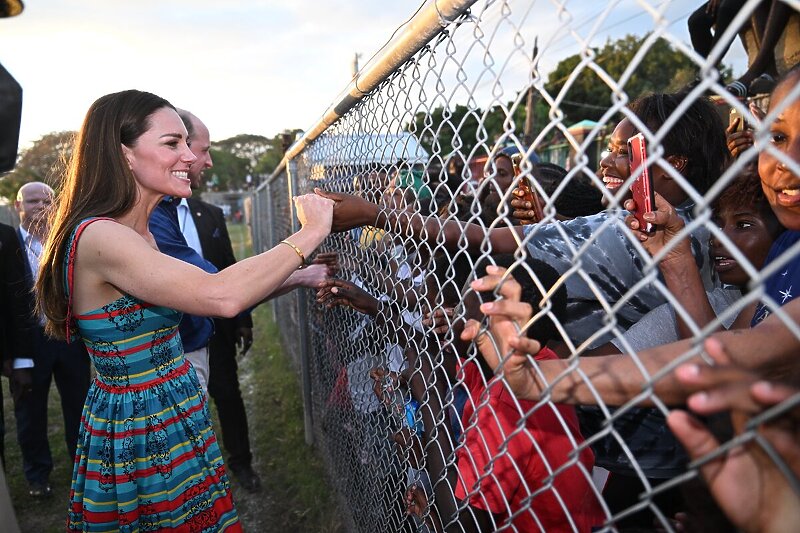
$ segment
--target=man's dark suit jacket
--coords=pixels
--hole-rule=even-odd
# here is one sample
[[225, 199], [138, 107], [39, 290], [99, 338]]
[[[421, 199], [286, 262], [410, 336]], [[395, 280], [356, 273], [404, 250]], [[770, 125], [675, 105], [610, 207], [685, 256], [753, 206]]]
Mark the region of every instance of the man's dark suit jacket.
[[[233, 251], [223, 212], [219, 207], [194, 198], [188, 198], [187, 203], [197, 230], [204, 258], [221, 270], [235, 263], [236, 261]], [[252, 319], [249, 312], [244, 312], [234, 319], [215, 319], [215, 336], [223, 336], [231, 345], [236, 342], [236, 329], [240, 327], [252, 328]]]
[[17, 232], [13, 227], [0, 223], [0, 303], [0, 362], [0, 366], [5, 359], [22, 358], [33, 358], [33, 346], [31, 342], [31, 329], [36, 325], [33, 317], [34, 297], [26, 277], [26, 258], [19, 241]]

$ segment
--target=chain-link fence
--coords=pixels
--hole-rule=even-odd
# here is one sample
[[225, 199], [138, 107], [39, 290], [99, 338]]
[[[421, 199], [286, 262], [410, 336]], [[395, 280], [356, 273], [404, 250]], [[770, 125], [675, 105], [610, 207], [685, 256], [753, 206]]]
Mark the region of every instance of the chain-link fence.
[[[702, 341], [717, 330], [766, 323], [723, 343], [735, 362], [763, 369], [788, 361], [800, 336], [790, 304], [797, 246], [793, 211], [800, 173], [788, 152], [792, 133], [775, 133], [775, 120], [792, 121], [797, 88], [762, 119], [717, 65], [739, 32], [753, 63], [773, 24], [781, 36], [767, 71], [785, 72], [797, 57], [797, 5], [783, 2], [720, 2], [715, 11], [689, 1], [583, 3], [443, 0], [426, 2], [363, 69], [323, 118], [290, 149], [280, 167], [256, 192], [251, 210], [256, 251], [269, 249], [297, 229], [289, 198], [318, 188], [350, 194], [336, 211], [342, 229], [346, 205], [355, 205], [370, 223], [330, 235], [319, 251], [337, 253], [341, 267], [334, 282], [318, 296], [309, 291], [281, 297], [274, 304], [283, 342], [302, 371], [308, 439], [321, 449], [352, 531], [562, 531], [675, 529], [724, 530], [731, 526], [697, 471], [736, 445], [763, 448], [769, 457], [755, 471], [765, 479], [771, 464], [796, 491], [799, 481], [756, 425], [787, 413], [798, 397], [742, 426], [740, 417], [708, 416], [687, 434], [706, 436], [708, 426], [722, 445], [697, 460], [695, 449], [685, 450], [667, 424], [668, 409], [684, 404], [693, 382], [686, 367], [678, 384], [673, 369], [698, 355], [720, 367], [723, 356]], [[657, 197], [634, 191], [637, 207], [655, 201], [657, 228], [647, 235], [633, 231], [622, 202], [645, 180], [644, 167]], [[767, 110], [771, 78], [739, 79], [749, 97]], [[470, 283], [495, 263], [509, 268], [499, 288], [486, 291]], [[513, 352], [507, 338], [517, 323], [546, 349], [529, 342]], [[484, 305], [496, 299], [514, 308], [489, 324]], [[743, 470], [722, 482], [741, 492], [755, 484]], [[761, 176], [779, 176], [762, 191], [755, 162], [762, 151]], [[750, 375], [740, 370], [732, 384], [746, 383]], [[476, 341], [472, 330], [468, 318], [482, 323]], [[679, 512], [690, 519], [679, 526], [673, 519]], [[645, 149], [645, 163], [636, 164], [636, 154]]]

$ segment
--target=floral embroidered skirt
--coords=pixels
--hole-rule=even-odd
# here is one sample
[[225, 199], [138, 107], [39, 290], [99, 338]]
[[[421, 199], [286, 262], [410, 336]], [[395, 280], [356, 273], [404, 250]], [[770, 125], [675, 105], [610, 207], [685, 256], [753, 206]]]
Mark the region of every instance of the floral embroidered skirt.
[[92, 384], [84, 410], [73, 475], [67, 529], [81, 531], [120, 531], [125, 532], [167, 530], [201, 532], [241, 530], [217, 441], [212, 429], [205, 396], [200, 389], [191, 364], [185, 361], [162, 380], [151, 381], [145, 386], [109, 384], [98, 379]]

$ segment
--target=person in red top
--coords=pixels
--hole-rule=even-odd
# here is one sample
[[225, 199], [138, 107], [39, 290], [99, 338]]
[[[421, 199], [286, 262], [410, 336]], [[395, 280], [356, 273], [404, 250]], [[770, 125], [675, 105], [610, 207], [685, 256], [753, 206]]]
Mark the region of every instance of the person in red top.
[[[404, 428], [402, 442], [424, 451], [424, 466], [431, 485], [410, 484], [404, 497], [408, 514], [426, 522], [432, 530], [463, 533], [505, 530], [522, 532], [549, 531], [587, 532], [607, 520], [591, 480], [594, 456], [581, 435], [574, 408], [545, 402], [518, 402], [480, 357], [468, 357], [469, 345], [459, 342], [459, 321], [453, 308], [462, 298], [462, 288], [468, 277], [485, 275], [485, 260], [473, 268], [473, 261], [463, 255], [453, 259], [446, 255], [438, 255], [430, 272], [427, 299], [432, 302], [443, 301], [444, 307], [427, 313], [421, 322], [427, 333], [451, 338], [453, 343], [421, 342], [421, 332], [410, 332], [418, 338], [405, 349], [409, 371], [404, 377], [409, 392], [418, 405], [414, 415], [422, 428]], [[543, 344], [559, 335], [552, 320], [559, 320], [566, 311], [566, 291], [562, 285], [550, 294], [560, 275], [543, 262], [528, 259], [519, 265], [513, 256], [492, 256], [492, 262], [509, 267], [521, 290], [523, 299], [535, 308], [547, 294], [549, 311], [527, 329], [526, 333]], [[318, 302], [330, 308], [341, 305], [384, 319], [393, 312], [380, 313], [378, 300], [347, 280], [330, 280], [318, 291]], [[463, 299], [467, 317], [478, 316], [479, 299], [470, 291]], [[376, 394], [384, 401], [386, 371], [375, 372]], [[555, 359], [557, 355], [545, 347], [535, 356], [539, 359]], [[463, 390], [467, 403], [460, 413], [458, 398]], [[539, 289], [531, 276], [537, 277], [545, 292]]]
[[[538, 402], [519, 400], [498, 380], [486, 381], [478, 364], [472, 359], [462, 366], [464, 384], [469, 395], [462, 417], [464, 429], [464, 445], [457, 450], [458, 481], [455, 494], [458, 499], [492, 514], [497, 528], [511, 525], [519, 532], [548, 531], [591, 531], [591, 527], [602, 525], [605, 518], [590, 477], [595, 457], [588, 446], [582, 447], [583, 441], [574, 407], [544, 403], [535, 410]], [[557, 354], [544, 347], [536, 356], [536, 360], [557, 359]]]
[[[449, 485], [453, 487], [454, 502], [437, 490], [436, 510], [447, 531], [489, 531], [502, 530], [522, 532], [551, 531], [588, 532], [606, 521], [599, 494], [592, 484], [593, 452], [584, 442], [574, 408], [545, 402], [519, 401], [502, 383], [480, 357], [468, 357], [469, 350], [454, 339], [454, 353], [463, 354], [456, 362], [458, 369], [451, 378], [458, 388], [465, 389], [467, 398], [460, 420], [463, 433], [455, 450], [455, 468], [443, 464], [448, 471]], [[520, 264], [514, 257], [499, 255], [492, 258], [495, 264], [510, 268], [509, 273], [518, 283], [521, 299], [537, 311], [546, 294], [549, 312], [535, 320], [526, 330], [526, 335], [540, 341], [542, 346], [559, 336], [554, 320], [559, 321], [566, 312], [566, 291], [563, 285], [555, 289], [560, 275], [544, 262], [528, 259]], [[466, 317], [479, 316], [476, 294], [468, 291], [464, 299]], [[412, 511], [424, 516], [426, 503], [418, 491], [406, 500], [417, 505]], [[462, 259], [453, 261], [454, 285], [461, 286]], [[428, 454], [431, 479], [438, 479], [436, 454]], [[542, 348], [535, 357], [539, 360], [559, 358], [550, 348]], [[482, 260], [475, 268], [475, 277], [486, 275], [487, 264]], [[437, 439], [438, 449], [447, 450], [445, 439]], [[428, 395], [426, 406], [433, 407], [435, 395]], [[492, 295], [483, 293], [484, 306], [493, 299]], [[443, 300], [450, 300], [444, 287]], [[430, 314], [423, 325], [432, 323]], [[535, 275], [542, 289], [532, 280]], [[429, 416], [437, 420], [438, 412]]]

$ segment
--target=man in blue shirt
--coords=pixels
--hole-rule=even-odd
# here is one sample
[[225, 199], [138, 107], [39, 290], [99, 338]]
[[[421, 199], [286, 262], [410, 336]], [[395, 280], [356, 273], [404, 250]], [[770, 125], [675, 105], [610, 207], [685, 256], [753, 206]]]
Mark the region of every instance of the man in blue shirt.
[[[218, 269], [188, 245], [181, 231], [178, 217], [177, 208], [180, 198], [165, 197], [150, 216], [149, 227], [161, 252], [196, 266], [210, 273], [216, 273]], [[213, 319], [206, 317], [184, 314], [179, 327], [179, 331], [183, 345], [185, 357], [192, 363], [203, 391], [207, 392], [209, 373], [208, 345], [214, 330]]]
[[[252, 467], [247, 418], [238, 383], [235, 343], [240, 338], [245, 351], [252, 343], [252, 323], [247, 312], [239, 319], [223, 320], [184, 314], [179, 328], [186, 358], [192, 363], [204, 392], [209, 393], [216, 404], [220, 421], [223, 444], [228, 455], [226, 462], [229, 469], [246, 490], [253, 492], [260, 490], [260, 479]], [[177, 198], [165, 198], [153, 212], [150, 219], [150, 227], [161, 252], [199, 267], [212, 274], [235, 262], [224, 219], [219, 208], [194, 199], [190, 202]], [[199, 188], [203, 171], [212, 166], [208, 128], [192, 114], [179, 109], [179, 114], [187, 128], [189, 146], [196, 158], [188, 171], [193, 191]], [[316, 287], [329, 275], [325, 265], [311, 265], [295, 272], [272, 296], [277, 296], [299, 286]]]

